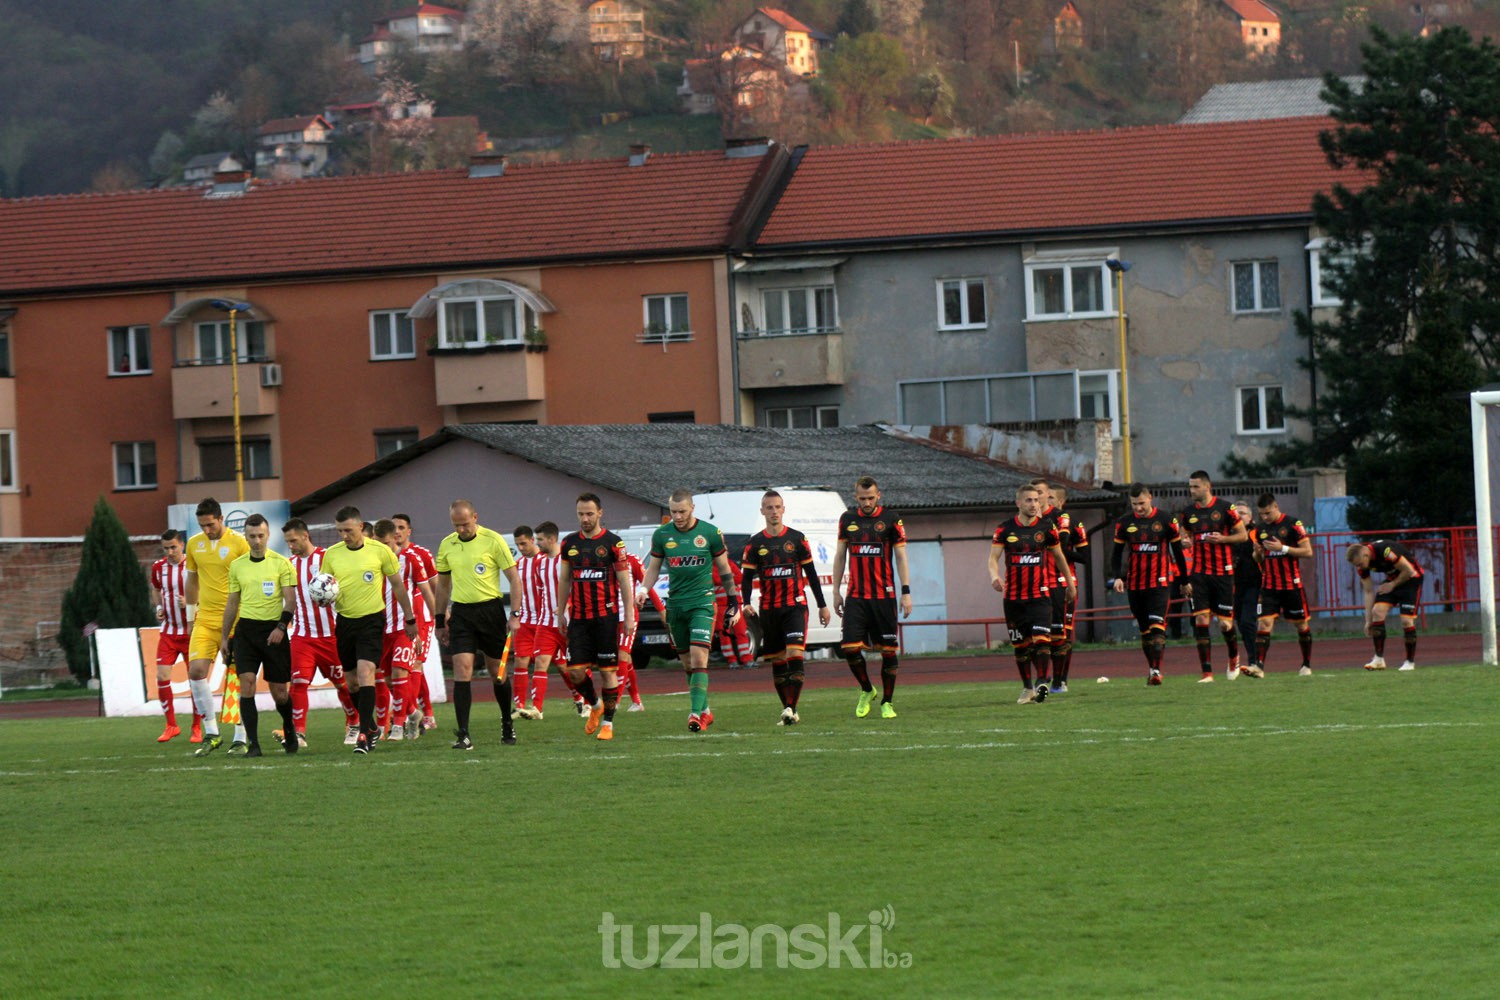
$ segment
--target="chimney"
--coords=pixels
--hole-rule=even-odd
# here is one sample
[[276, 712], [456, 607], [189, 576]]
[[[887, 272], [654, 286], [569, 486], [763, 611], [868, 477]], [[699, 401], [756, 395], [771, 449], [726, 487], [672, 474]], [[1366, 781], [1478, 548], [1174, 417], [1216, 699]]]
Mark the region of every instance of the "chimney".
[[632, 143], [630, 147], [630, 152], [628, 164], [631, 167], [639, 167], [644, 165], [649, 157], [650, 153], [650, 145], [645, 143]]
[[505, 154], [486, 151], [471, 154], [468, 176], [472, 178], [499, 177], [504, 175], [509, 158]]
[[251, 173], [235, 164], [235, 169], [219, 169], [214, 172], [211, 186], [204, 195], [209, 198], [219, 198], [242, 196], [251, 186]]
[[763, 136], [746, 137], [725, 139], [725, 152], [727, 158], [755, 157], [764, 155], [769, 151], [772, 141], [769, 137]]

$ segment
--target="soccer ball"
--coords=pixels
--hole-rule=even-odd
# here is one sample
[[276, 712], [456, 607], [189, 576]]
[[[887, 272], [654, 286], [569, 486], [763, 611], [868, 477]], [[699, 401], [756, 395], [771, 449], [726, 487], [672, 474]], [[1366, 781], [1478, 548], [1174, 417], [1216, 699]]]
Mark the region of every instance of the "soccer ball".
[[339, 582], [332, 574], [322, 573], [313, 578], [308, 585], [308, 593], [311, 600], [316, 604], [323, 607], [331, 606], [335, 601], [339, 592]]

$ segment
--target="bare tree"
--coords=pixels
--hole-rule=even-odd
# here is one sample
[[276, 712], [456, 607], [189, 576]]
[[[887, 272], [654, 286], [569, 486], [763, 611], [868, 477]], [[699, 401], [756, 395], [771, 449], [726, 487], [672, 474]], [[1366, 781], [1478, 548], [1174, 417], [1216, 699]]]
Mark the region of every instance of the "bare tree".
[[588, 30], [582, 6], [574, 0], [477, 0], [469, 10], [470, 39], [490, 55], [497, 72], [506, 77], [532, 83], [537, 83], [572, 54], [576, 54], [588, 43]]

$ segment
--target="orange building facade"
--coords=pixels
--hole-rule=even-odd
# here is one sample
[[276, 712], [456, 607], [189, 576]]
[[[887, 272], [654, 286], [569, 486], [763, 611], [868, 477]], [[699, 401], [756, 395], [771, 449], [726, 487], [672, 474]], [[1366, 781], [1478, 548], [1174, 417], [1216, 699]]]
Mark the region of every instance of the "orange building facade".
[[512, 421], [560, 424], [735, 420], [727, 256], [786, 159], [771, 148], [549, 165], [256, 185], [226, 177], [210, 191], [151, 191], [0, 202], [0, 362], [0, 537], [76, 535], [85, 529], [95, 497], [105, 494], [133, 534], [160, 530], [169, 504], [235, 498], [233, 372], [237, 372], [244, 499], [295, 498], [451, 423]]

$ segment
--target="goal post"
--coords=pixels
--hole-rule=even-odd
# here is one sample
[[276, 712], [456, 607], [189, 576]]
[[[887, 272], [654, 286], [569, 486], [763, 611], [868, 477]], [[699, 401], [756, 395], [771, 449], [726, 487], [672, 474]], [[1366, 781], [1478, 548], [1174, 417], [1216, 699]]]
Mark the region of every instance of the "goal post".
[[1484, 390], [1471, 393], [1471, 424], [1475, 481], [1477, 551], [1479, 565], [1480, 619], [1482, 635], [1482, 662], [1487, 665], [1497, 665], [1496, 609], [1494, 534], [1489, 448], [1492, 414], [1500, 424], [1500, 391]]

